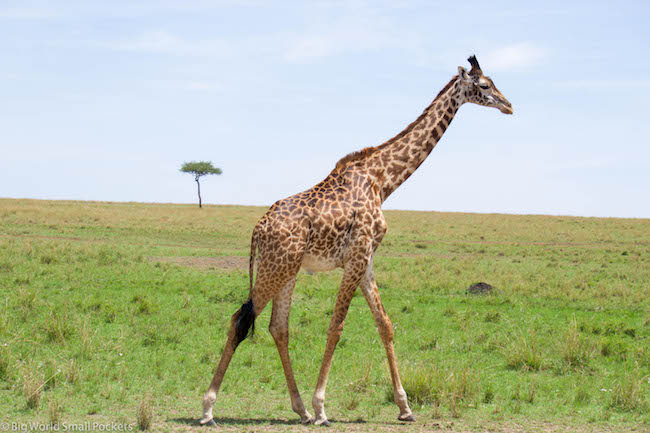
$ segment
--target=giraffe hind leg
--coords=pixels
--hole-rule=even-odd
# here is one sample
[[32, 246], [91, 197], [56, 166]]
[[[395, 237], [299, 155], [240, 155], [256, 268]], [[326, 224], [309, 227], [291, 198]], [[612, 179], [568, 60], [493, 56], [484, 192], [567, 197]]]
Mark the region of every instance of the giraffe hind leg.
[[228, 366], [237, 347], [249, 334], [254, 328], [255, 318], [262, 312], [269, 300], [287, 284], [298, 273], [300, 261], [285, 267], [279, 272], [272, 272], [262, 263], [260, 264], [256, 282], [248, 301], [231, 317], [230, 329], [223, 353], [207, 392], [203, 399], [203, 415], [200, 421], [202, 425], [208, 424], [213, 418], [212, 409]]
[[214, 404], [216, 400], [217, 394], [224, 377], [229, 364], [237, 347], [247, 336], [250, 328], [254, 329], [255, 314], [252, 299], [249, 299], [231, 318], [229, 332], [223, 353], [208, 390], [203, 399], [203, 414], [200, 423], [203, 425], [207, 424], [214, 425], [212, 410]]
[[221, 358], [207, 392], [203, 400], [203, 415], [201, 419], [201, 424], [208, 424], [213, 417], [212, 409], [225, 374], [236, 348], [254, 328], [254, 320], [263, 310], [268, 302], [289, 282], [294, 279], [300, 268], [308, 235], [306, 226], [301, 226], [302, 230], [288, 230], [280, 226], [268, 228], [265, 232], [264, 239], [260, 238], [254, 242], [258, 242], [257, 271], [255, 280], [250, 292], [249, 299], [232, 317], [227, 341]]
[[301, 397], [297, 386], [292, 368], [288, 349], [289, 333], [289, 313], [291, 305], [291, 297], [297, 279], [294, 277], [274, 296], [269, 330], [275, 342], [281, 361], [285, 375], [290, 396], [293, 410], [300, 416], [302, 425], [312, 423], [314, 419], [305, 407]]

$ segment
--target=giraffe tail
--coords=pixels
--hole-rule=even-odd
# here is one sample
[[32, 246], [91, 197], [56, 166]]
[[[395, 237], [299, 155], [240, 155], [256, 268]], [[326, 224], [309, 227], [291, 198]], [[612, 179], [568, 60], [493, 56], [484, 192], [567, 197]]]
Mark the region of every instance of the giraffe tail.
[[257, 250], [258, 244], [258, 225], [254, 229], [251, 240], [250, 256], [249, 261], [249, 292], [252, 292], [254, 279], [254, 272], [255, 258]]
[[252, 298], [249, 298], [247, 302], [243, 304], [236, 319], [235, 326], [235, 334], [236, 336], [235, 347], [248, 336], [250, 331], [251, 337], [254, 333], [255, 325], [255, 316]]
[[256, 226], [253, 232], [251, 240], [251, 246], [249, 264], [249, 291], [251, 294], [247, 302], [242, 305], [235, 323], [237, 345], [248, 336], [250, 329], [250, 334], [253, 335], [255, 326], [255, 316], [254, 307], [252, 299], [252, 293], [254, 278], [254, 270], [255, 260], [258, 244], [258, 226]]

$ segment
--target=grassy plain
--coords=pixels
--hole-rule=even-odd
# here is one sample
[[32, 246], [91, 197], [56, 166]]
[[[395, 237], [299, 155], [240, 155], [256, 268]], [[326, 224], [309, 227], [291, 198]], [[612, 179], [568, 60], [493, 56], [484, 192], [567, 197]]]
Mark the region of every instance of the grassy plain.
[[[356, 294], [334, 360], [325, 404], [334, 431], [452, 431], [650, 431], [650, 220], [386, 211], [389, 230], [374, 263], [384, 305], [395, 326], [396, 351], [417, 424], [397, 423], [384, 351], [363, 296]], [[248, 207], [49, 201], [0, 199], [0, 422], [101, 422], [144, 423], [150, 413], [152, 430], [175, 431], [194, 429], [200, 413], [200, 403], [223, 346], [230, 316], [247, 297], [247, 271], [239, 266], [248, 252], [251, 229], [266, 208]], [[300, 426], [291, 408], [279, 359], [267, 327], [270, 314], [268, 307], [257, 321], [256, 337], [241, 344], [229, 369], [214, 410], [222, 431], [310, 431], [318, 428]], [[323, 274], [299, 274], [290, 324], [290, 350], [298, 383], [306, 403], [310, 402], [325, 344], [325, 336], [341, 274], [337, 271]], [[497, 288], [492, 295], [476, 296], [465, 294], [469, 284], [484, 280]]]

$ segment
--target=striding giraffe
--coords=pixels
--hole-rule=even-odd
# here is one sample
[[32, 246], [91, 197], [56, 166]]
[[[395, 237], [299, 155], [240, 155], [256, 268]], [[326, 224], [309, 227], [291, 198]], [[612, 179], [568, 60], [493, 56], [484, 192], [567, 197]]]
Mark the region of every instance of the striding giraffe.
[[[399, 421], [415, 421], [399, 376], [393, 344], [393, 328], [381, 302], [373, 270], [373, 256], [388, 228], [380, 206], [422, 163], [434, 148], [462, 104], [466, 102], [497, 108], [505, 114], [513, 114], [512, 106], [498, 90], [490, 78], [484, 76], [476, 59], [473, 55], [468, 59], [472, 67], [469, 73], [462, 67], [417, 120], [396, 136], [378, 147], [370, 147], [350, 154], [340, 160], [332, 172], [321, 182], [308, 190], [276, 202], [259, 221], [253, 230], [250, 255], [250, 294], [246, 303], [232, 316], [226, 345], [208, 390], [203, 399], [203, 416], [200, 424], [214, 424], [212, 408], [229, 363], [239, 343], [246, 338], [256, 319], [269, 301], [273, 300], [269, 330], [275, 341], [287, 381], [293, 410], [300, 415], [301, 423], [329, 424], [324, 411], [325, 390], [335, 348], [342, 332], [346, 315], [355, 290], [359, 285], [371, 310], [387, 354], [395, 401], [400, 410]], [[288, 352], [288, 325], [290, 305], [297, 274], [301, 267], [309, 271], [325, 271], [343, 267], [343, 276], [327, 335], [325, 352], [312, 402], [315, 418], [307, 411], [298, 391]], [[257, 276], [253, 285], [253, 276], [257, 252]]]

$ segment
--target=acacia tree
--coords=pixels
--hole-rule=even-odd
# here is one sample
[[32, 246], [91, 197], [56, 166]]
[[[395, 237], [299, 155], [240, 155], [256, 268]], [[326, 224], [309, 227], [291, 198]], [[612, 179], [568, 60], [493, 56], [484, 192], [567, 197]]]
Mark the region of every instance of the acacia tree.
[[184, 162], [179, 170], [184, 173], [189, 173], [194, 175], [198, 190], [199, 207], [202, 207], [201, 195], [200, 190], [200, 177], [207, 175], [218, 175], [222, 174], [222, 170], [220, 168], [214, 167], [210, 161], [193, 161], [189, 162]]

